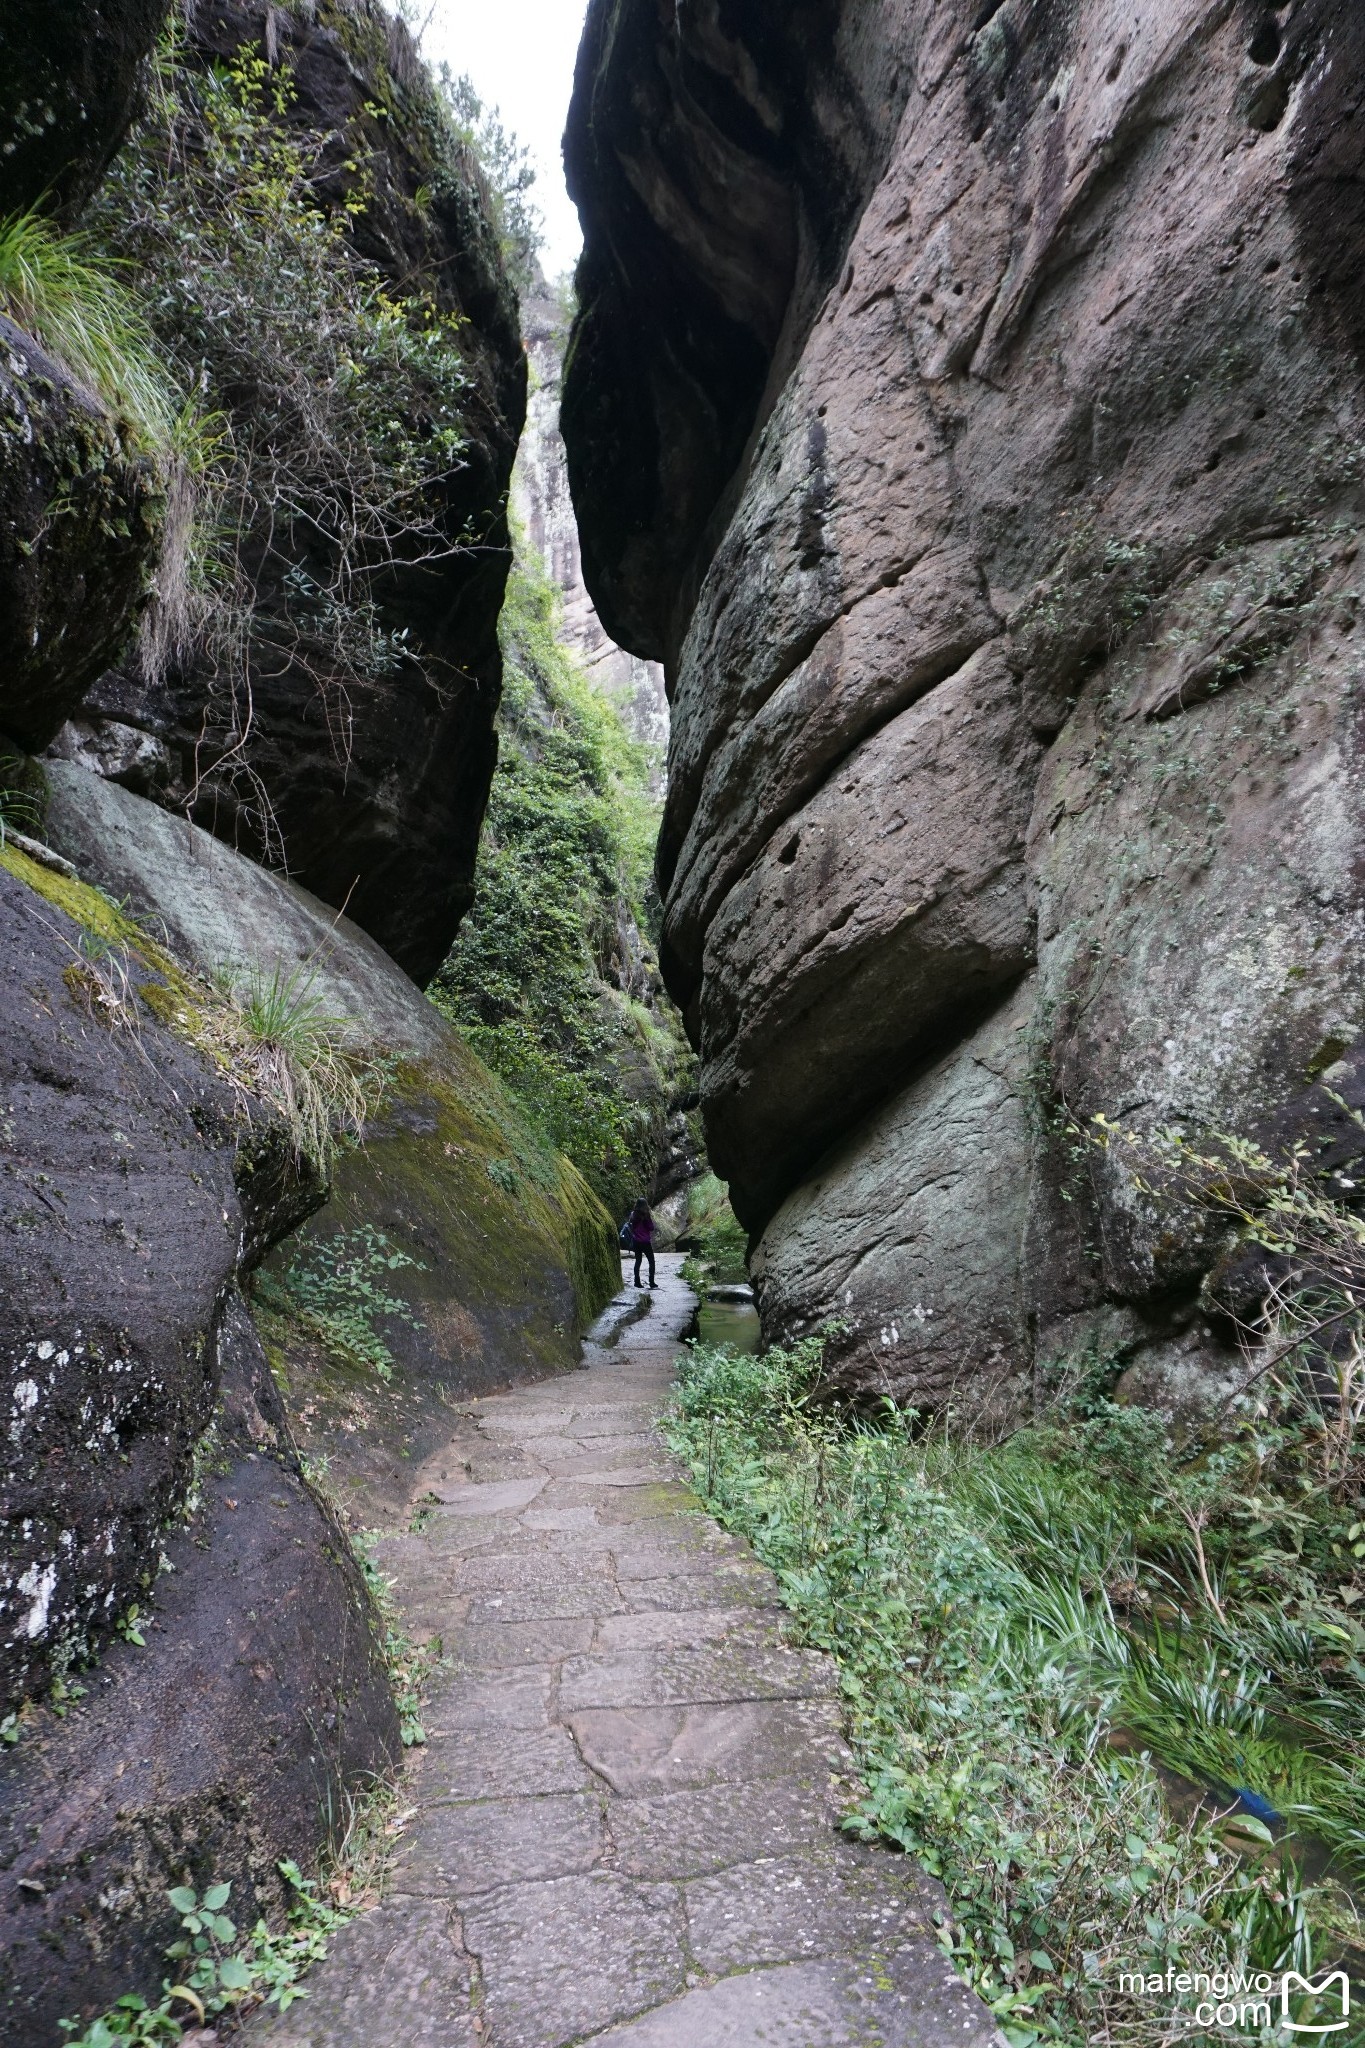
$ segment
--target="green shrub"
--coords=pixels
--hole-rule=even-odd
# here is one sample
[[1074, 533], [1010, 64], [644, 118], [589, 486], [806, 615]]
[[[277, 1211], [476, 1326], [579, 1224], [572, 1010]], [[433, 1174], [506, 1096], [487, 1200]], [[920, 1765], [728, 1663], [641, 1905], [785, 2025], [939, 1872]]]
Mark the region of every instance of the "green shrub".
[[748, 1274], [748, 1234], [735, 1218], [724, 1183], [708, 1172], [690, 1185], [686, 1233], [694, 1246], [683, 1268], [684, 1278], [699, 1291], [712, 1284], [745, 1282]]
[[392, 1378], [393, 1356], [379, 1326], [386, 1321], [397, 1321], [414, 1328], [421, 1327], [409, 1304], [385, 1285], [386, 1274], [420, 1266], [420, 1262], [398, 1248], [375, 1225], [363, 1224], [333, 1235], [302, 1240], [280, 1278], [265, 1270], [255, 1277], [254, 1295], [269, 1316], [290, 1316], [340, 1363], [375, 1372], [384, 1382]]
[[[142, 306], [178, 379], [212, 414], [216, 444], [194, 495], [179, 507], [140, 651], [145, 667], [194, 659], [215, 684], [204, 776], [219, 762], [252, 811], [264, 845], [272, 846], [268, 804], [243, 754], [250, 723], [249, 671], [254, 661], [303, 663], [314, 675], [336, 746], [348, 746], [347, 681], [391, 674], [407, 659], [405, 628], [382, 609], [377, 590], [395, 557], [436, 562], [469, 540], [448, 528], [448, 483], [464, 462], [464, 417], [473, 389], [462, 351], [461, 320], [425, 288], [397, 288], [355, 248], [350, 228], [371, 197], [363, 156], [348, 161], [348, 199], [329, 205], [322, 171], [337, 138], [302, 126], [290, 72], [245, 46], [228, 62], [203, 69], [190, 54], [177, 14], [162, 38], [145, 113], [121, 151], [90, 213], [90, 232], [138, 281]], [[460, 182], [464, 157], [427, 85], [434, 176]]]
[[537, 176], [528, 151], [502, 123], [497, 109], [486, 106], [468, 75], [456, 74], [444, 64], [436, 76], [455, 134], [472, 155], [485, 185], [504, 260], [518, 291], [525, 294], [537, 283], [537, 262], [542, 242], [542, 217], [528, 196]]
[[559, 596], [540, 565], [520, 546], [500, 626], [505, 668], [501, 747], [481, 847], [476, 902], [430, 992], [557, 1150], [567, 1155], [617, 1216], [653, 1179], [666, 1099], [687, 1056], [680, 1032], [662, 1001], [651, 1014], [613, 984], [609, 966], [622, 909], [645, 924], [656, 819], [645, 751], [630, 740], [619, 715], [596, 694], [557, 639]]

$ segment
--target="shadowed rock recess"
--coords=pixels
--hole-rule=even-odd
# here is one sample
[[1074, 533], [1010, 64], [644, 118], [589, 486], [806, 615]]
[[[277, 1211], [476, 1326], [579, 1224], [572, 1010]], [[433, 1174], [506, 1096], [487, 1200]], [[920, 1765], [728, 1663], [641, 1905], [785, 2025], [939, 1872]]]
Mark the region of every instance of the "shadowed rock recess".
[[1016, 1412], [1043, 1368], [1096, 1346], [1128, 1364], [1130, 1389], [1165, 1402], [1217, 1384], [1235, 1355], [1200, 1292], [1213, 1252], [1067, 1128], [1101, 1113], [1136, 1131], [1173, 1122], [1359, 1150], [1362, 998], [1362, 372], [1365, 368], [1365, 15], [1334, 0], [940, 4], [655, 7], [650, 0], [592, 0], [570, 119], [567, 157], [587, 236], [563, 417], [587, 583], [610, 634], [665, 666], [674, 719], [661, 853], [666, 976], [700, 1048], [709, 1151], [755, 1241], [754, 1270], [769, 1338], [842, 1318], [832, 1369], [852, 1392]]

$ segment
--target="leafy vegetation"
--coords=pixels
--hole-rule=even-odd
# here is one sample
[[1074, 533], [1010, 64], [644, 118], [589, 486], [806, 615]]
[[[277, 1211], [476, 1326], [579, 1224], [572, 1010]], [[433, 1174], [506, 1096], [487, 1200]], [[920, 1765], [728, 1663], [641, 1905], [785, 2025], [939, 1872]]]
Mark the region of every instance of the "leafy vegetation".
[[[339, 754], [349, 746], [346, 682], [396, 672], [408, 657], [406, 640], [378, 602], [377, 584], [394, 560], [435, 560], [465, 543], [449, 526], [448, 483], [463, 464], [463, 418], [471, 387], [461, 348], [461, 320], [424, 287], [400, 291], [357, 249], [351, 229], [372, 199], [372, 169], [361, 139], [347, 132], [340, 184], [333, 136], [303, 124], [290, 72], [250, 46], [208, 69], [194, 62], [177, 16], [163, 36], [146, 113], [118, 157], [91, 213], [91, 233], [136, 275], [157, 341], [183, 390], [196, 394], [217, 444], [196, 489], [177, 508], [140, 654], [148, 668], [192, 659], [214, 685], [213, 712], [199, 773], [231, 784], [265, 848], [272, 845], [269, 806], [248, 765], [251, 663], [286, 659], [313, 675]], [[465, 155], [429, 87], [432, 178], [459, 182]], [[375, 102], [376, 122], [392, 110]]]
[[378, 1539], [378, 1532], [364, 1532], [353, 1539], [353, 1547], [383, 1625], [382, 1642], [404, 1747], [422, 1746], [428, 1739], [421, 1719], [423, 1690], [443, 1654], [443, 1643], [438, 1636], [416, 1645], [402, 1630], [392, 1592], [394, 1581], [383, 1573], [375, 1560], [373, 1547]]
[[385, 1382], [392, 1378], [393, 1356], [379, 1326], [388, 1319], [419, 1327], [409, 1303], [385, 1286], [386, 1275], [419, 1264], [370, 1223], [331, 1236], [302, 1239], [280, 1278], [263, 1268], [253, 1280], [253, 1299], [268, 1323], [291, 1317], [305, 1333], [314, 1336], [336, 1362], [373, 1371]]
[[[804, 1636], [836, 1656], [866, 1790], [850, 1825], [907, 1848], [944, 1881], [952, 1907], [939, 1938], [996, 2012], [1012, 2047], [1247, 2039], [1279, 2042], [1278, 1973], [1355, 1955], [1360, 1933], [1349, 1893], [1365, 1884], [1365, 1525], [1361, 1379], [1365, 1226], [1293, 1157], [1279, 1163], [1240, 1139], [1127, 1138], [1104, 1126], [1102, 1142], [1127, 1145], [1137, 1184], [1155, 1199], [1197, 1201], [1231, 1228], [1233, 1249], [1260, 1263], [1262, 1314], [1245, 1332], [1250, 1367], [1238, 1398], [1197, 1428], [1113, 1401], [1116, 1367], [1098, 1359], [1063, 1386], [1049, 1415], [1000, 1444], [982, 1444], [890, 1409], [877, 1420], [843, 1418], [818, 1397], [822, 1338], [753, 1358], [697, 1349], [683, 1371], [672, 1429], [708, 1503], [775, 1567]], [[1201, 2027], [1198, 1983], [1237, 1972], [1274, 1979], [1274, 2012], [1253, 1998], [1233, 2026]], [[1306, 1994], [1293, 2011], [1298, 2028], [1328, 2019]]]
[[683, 1266], [683, 1278], [700, 1293], [710, 1284], [744, 1282], [748, 1275], [747, 1255], [748, 1235], [733, 1214], [725, 1185], [709, 1171], [691, 1184], [688, 1191], [688, 1216], [685, 1234], [693, 1246]]
[[478, 898], [430, 992], [556, 1147], [569, 1157], [615, 1215], [652, 1182], [665, 1106], [688, 1057], [679, 1030], [663, 1002], [639, 1000], [658, 980], [643, 945], [656, 819], [645, 750], [631, 741], [618, 714], [593, 691], [557, 638], [558, 594], [537, 561], [521, 548], [509, 586], [501, 627], [505, 667], [501, 752], [480, 854]]
[[358, 1140], [385, 1090], [386, 1066], [357, 1047], [354, 1020], [329, 1011], [316, 991], [315, 968], [306, 962], [287, 971], [277, 964], [268, 972], [258, 966], [239, 978], [228, 976], [223, 983], [247, 1041], [245, 1064], [253, 1089], [271, 1103], [285, 1122], [298, 1161], [308, 1160], [323, 1177], [329, 1172], [338, 1141], [347, 1136]]
[[456, 134], [474, 158], [486, 190], [504, 261], [519, 292], [528, 292], [536, 281], [537, 260], [542, 243], [542, 219], [529, 194], [536, 177], [529, 150], [502, 124], [499, 110], [484, 103], [469, 77], [442, 64], [437, 79]]
[[69, 2019], [60, 2023], [68, 2039], [67, 2048], [156, 2048], [185, 2039], [185, 2029], [262, 2004], [284, 2010], [308, 1993], [298, 1980], [325, 1951], [329, 1938], [352, 1918], [359, 1906], [340, 1906], [323, 1897], [318, 1881], [305, 1878], [296, 1863], [284, 1860], [278, 1867], [292, 1894], [283, 1929], [273, 1930], [260, 1919], [244, 1938], [224, 1909], [230, 1900], [230, 1883], [208, 1885], [201, 1896], [189, 1885], [173, 1887], [166, 1896], [180, 1916], [181, 1934], [165, 1951], [174, 1973], [163, 1980], [162, 1996], [154, 2005], [135, 1992], [121, 1997], [110, 2010], [86, 2025]]
[[142, 449], [164, 455], [185, 441], [185, 405], [155, 343], [125, 266], [110, 261], [88, 235], [62, 231], [35, 210], [0, 219], [0, 307], [99, 396]]

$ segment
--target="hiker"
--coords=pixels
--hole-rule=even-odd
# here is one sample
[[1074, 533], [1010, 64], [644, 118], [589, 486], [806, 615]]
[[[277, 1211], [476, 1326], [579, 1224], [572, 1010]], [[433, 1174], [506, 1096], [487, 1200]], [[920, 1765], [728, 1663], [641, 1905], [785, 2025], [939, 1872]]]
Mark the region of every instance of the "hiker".
[[635, 1203], [629, 1218], [629, 1226], [634, 1257], [634, 1287], [641, 1287], [641, 1260], [647, 1258], [650, 1290], [657, 1289], [655, 1254], [653, 1244], [656, 1226], [647, 1203], [642, 1198]]

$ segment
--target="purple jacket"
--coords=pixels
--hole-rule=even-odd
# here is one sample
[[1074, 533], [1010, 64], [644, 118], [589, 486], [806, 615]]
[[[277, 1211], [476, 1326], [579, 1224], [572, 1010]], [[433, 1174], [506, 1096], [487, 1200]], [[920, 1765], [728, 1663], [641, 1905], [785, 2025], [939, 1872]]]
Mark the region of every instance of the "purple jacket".
[[637, 1244], [644, 1245], [650, 1244], [655, 1234], [655, 1226], [652, 1219], [643, 1220], [632, 1217], [630, 1226], [633, 1241]]

